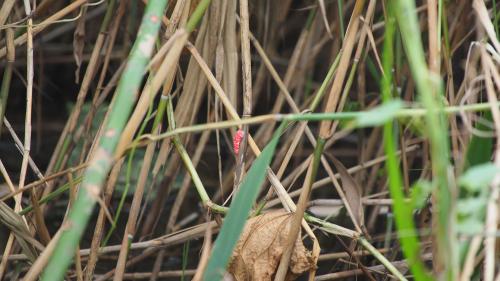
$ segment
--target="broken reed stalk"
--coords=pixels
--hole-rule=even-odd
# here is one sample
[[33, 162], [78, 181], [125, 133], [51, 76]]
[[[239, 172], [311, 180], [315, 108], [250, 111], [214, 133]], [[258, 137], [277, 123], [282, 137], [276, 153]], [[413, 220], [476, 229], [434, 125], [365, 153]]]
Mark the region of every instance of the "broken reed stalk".
[[150, 0], [145, 10], [140, 30], [130, 55], [128, 63], [116, 91], [116, 100], [114, 107], [110, 108], [111, 112], [108, 122], [104, 128], [104, 133], [96, 153], [84, 175], [84, 179], [74, 205], [71, 209], [66, 222], [62, 227], [63, 233], [42, 276], [42, 280], [61, 280], [73, 258], [75, 250], [85, 229], [97, 198], [100, 194], [101, 187], [113, 162], [112, 156], [118, 139], [136, 98], [130, 98], [130, 93], [137, 95], [144, 71], [153, 50], [154, 44], [160, 25], [160, 20], [167, 2], [160, 0]]

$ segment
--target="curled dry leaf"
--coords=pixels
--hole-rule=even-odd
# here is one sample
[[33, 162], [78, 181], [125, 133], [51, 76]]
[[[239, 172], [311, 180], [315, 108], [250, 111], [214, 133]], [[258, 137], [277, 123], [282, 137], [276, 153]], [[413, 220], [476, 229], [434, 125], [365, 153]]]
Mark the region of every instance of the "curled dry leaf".
[[[272, 280], [279, 263], [287, 241], [293, 214], [282, 211], [275, 211], [258, 216], [250, 219], [246, 224], [239, 241], [235, 248], [230, 262], [228, 271], [233, 275], [236, 281], [263, 281]], [[301, 273], [316, 267], [311, 252], [306, 249], [301, 240], [299, 233], [291, 259], [288, 272], [285, 280], [295, 280]]]
[[332, 161], [340, 175], [342, 183], [342, 187], [344, 191], [349, 205], [353, 213], [354, 218], [358, 224], [363, 230], [364, 227], [364, 209], [362, 203], [362, 191], [359, 185], [349, 173], [345, 167], [340, 161], [335, 158], [332, 158]]

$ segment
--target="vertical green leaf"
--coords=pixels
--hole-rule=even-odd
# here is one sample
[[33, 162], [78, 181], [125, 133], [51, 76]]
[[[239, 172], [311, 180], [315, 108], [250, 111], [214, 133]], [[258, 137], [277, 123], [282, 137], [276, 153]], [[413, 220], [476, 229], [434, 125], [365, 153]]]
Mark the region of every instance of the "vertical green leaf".
[[[403, 252], [408, 261], [412, 273], [413, 273], [415, 280], [432, 280], [431, 276], [427, 273], [424, 264], [419, 258], [420, 252], [420, 244], [413, 218], [413, 204], [407, 204], [405, 201], [405, 195], [402, 189], [403, 184], [396, 152], [397, 151], [396, 136], [394, 133], [394, 128], [392, 118], [388, 118], [383, 130], [385, 154], [387, 158], [386, 163], [390, 193], [393, 200], [393, 207], [396, 225]], [[383, 78], [381, 87], [384, 103], [386, 107], [393, 103], [392, 96], [392, 80], [393, 50], [395, 27], [395, 20], [390, 5], [386, 22], [386, 26], [383, 59], [383, 67], [386, 74]]]
[[441, 77], [430, 75], [426, 63], [426, 58], [422, 43], [415, 1], [409, 0], [386, 1], [395, 7], [394, 14], [397, 20], [401, 35], [402, 41], [416, 87], [421, 101], [427, 112], [425, 116], [426, 128], [425, 132], [430, 144], [431, 159], [433, 172], [433, 178], [436, 188], [432, 194], [435, 199], [436, 215], [434, 219], [436, 238], [435, 242], [437, 250], [434, 259], [439, 271], [438, 275], [442, 276], [442, 280], [457, 280], [459, 264], [458, 262], [457, 247], [455, 207], [455, 185], [449, 181], [450, 170], [448, 127], [442, 108], [443, 108], [442, 100], [443, 96]]

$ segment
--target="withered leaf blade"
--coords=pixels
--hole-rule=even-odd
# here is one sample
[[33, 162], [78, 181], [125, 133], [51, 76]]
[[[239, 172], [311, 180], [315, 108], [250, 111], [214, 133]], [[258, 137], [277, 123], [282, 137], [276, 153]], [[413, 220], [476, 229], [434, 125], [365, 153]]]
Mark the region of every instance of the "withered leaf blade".
[[361, 188], [355, 180], [349, 173], [345, 167], [340, 161], [333, 157], [332, 156], [332, 161], [340, 175], [342, 185], [341, 185], [344, 192], [349, 205], [355, 217], [353, 219], [357, 222], [360, 227], [364, 228], [364, 215], [362, 201], [362, 193]]
[[12, 233], [21, 247], [23, 252], [28, 258], [31, 262], [35, 261], [38, 255], [36, 248], [44, 248], [41, 244], [32, 237], [21, 216], [19, 215], [11, 208], [4, 202], [0, 202], [0, 223], [3, 224], [12, 231]]

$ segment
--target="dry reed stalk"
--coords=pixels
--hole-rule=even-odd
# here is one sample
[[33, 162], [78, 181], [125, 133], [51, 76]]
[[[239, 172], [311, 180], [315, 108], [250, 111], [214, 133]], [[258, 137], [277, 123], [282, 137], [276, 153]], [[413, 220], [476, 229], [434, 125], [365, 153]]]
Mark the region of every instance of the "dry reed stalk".
[[169, 24], [166, 25], [167, 29], [165, 32], [165, 36], [166, 38], [170, 38], [180, 26], [184, 27], [187, 20], [189, 10], [190, 6], [190, 1], [182, 0], [181, 1], [177, 1], [170, 17]]
[[[14, 37], [14, 32], [12, 28], [7, 28], [5, 32], [5, 39], [7, 51], [7, 64], [4, 71], [2, 79], [2, 84], [0, 88], [0, 124], [4, 119], [8, 96], [11, 82], [12, 78], [12, 74], [16, 58], [15, 56]], [[1, 128], [0, 131], [1, 134]]]
[[[249, 21], [248, 0], [239, 0], [240, 14], [240, 38], [241, 48], [240, 48], [242, 59], [242, 74], [243, 92], [242, 90], [243, 98], [243, 108], [242, 119], [251, 117], [252, 113], [252, 98], [253, 94], [252, 89], [252, 74], [250, 55]], [[243, 134], [243, 138], [239, 146], [239, 151], [237, 157], [237, 164], [235, 169], [234, 188], [234, 192], [237, 192], [239, 186], [243, 178], [245, 163], [245, 157], [248, 144], [248, 126], [242, 126]]]
[[222, 32], [222, 45], [224, 56], [222, 75], [222, 87], [227, 94], [233, 106], [236, 106], [237, 98], [236, 96], [237, 92], [238, 56], [237, 49], [236, 22], [236, 15], [237, 3], [234, 1], [223, 1], [227, 7], [223, 7], [227, 12], [223, 15], [225, 18]]
[[[364, 0], [356, 0], [354, 9], [353, 10], [350, 21], [342, 47], [342, 51], [338, 69], [324, 109], [323, 112], [334, 112], [339, 101], [342, 88], [349, 64], [355, 41], [359, 25], [359, 17], [364, 6]], [[321, 123], [320, 130], [320, 137], [326, 139], [330, 137], [333, 132], [331, 129], [332, 122], [326, 121]]]
[[[194, 274], [198, 271], [197, 270], [191, 269], [188, 269], [184, 270], [178, 270], [164, 271], [158, 272], [158, 277], [161, 278], [175, 278], [191, 276], [196, 275]], [[152, 277], [152, 273], [146, 272], [138, 272], [134, 273], [125, 273], [124, 275], [124, 279], [122, 280], [138, 280], [149, 279]]]
[[202, 281], [202, 275], [205, 270], [207, 263], [211, 253], [212, 247], [212, 229], [208, 226], [205, 233], [204, 242], [202, 248], [201, 256], [196, 270], [196, 274], [194, 276], [192, 280], [195, 281]]
[[122, 245], [116, 267], [114, 278], [115, 281], [122, 280], [125, 269], [125, 264], [128, 253], [128, 247], [129, 243], [133, 240], [136, 230], [136, 222], [143, 195], [146, 180], [149, 173], [149, 169], [151, 165], [151, 161], [153, 156], [155, 145], [154, 143], [148, 145], [144, 158], [143, 166], [141, 168], [140, 174], [130, 209], [125, 231], [123, 235]]
[[[31, 17], [27, 21], [27, 68], [26, 75], [27, 79], [26, 94], [26, 108], [24, 132], [24, 140], [22, 153], [23, 155], [19, 183], [19, 189], [23, 188], [25, 183], [30, 156], [31, 144], [31, 129], [33, 90], [34, 63], [33, 58], [33, 23]], [[39, 232], [42, 241], [46, 245], [50, 240], [50, 235], [45, 224], [41, 211], [38, 205], [38, 201], [37, 197], [31, 189], [31, 200], [33, 204], [36, 224], [36, 228]], [[24, 11], [28, 17], [31, 13], [31, 7], [29, 1], [24, 1]], [[21, 193], [20, 197], [22, 197]]]

